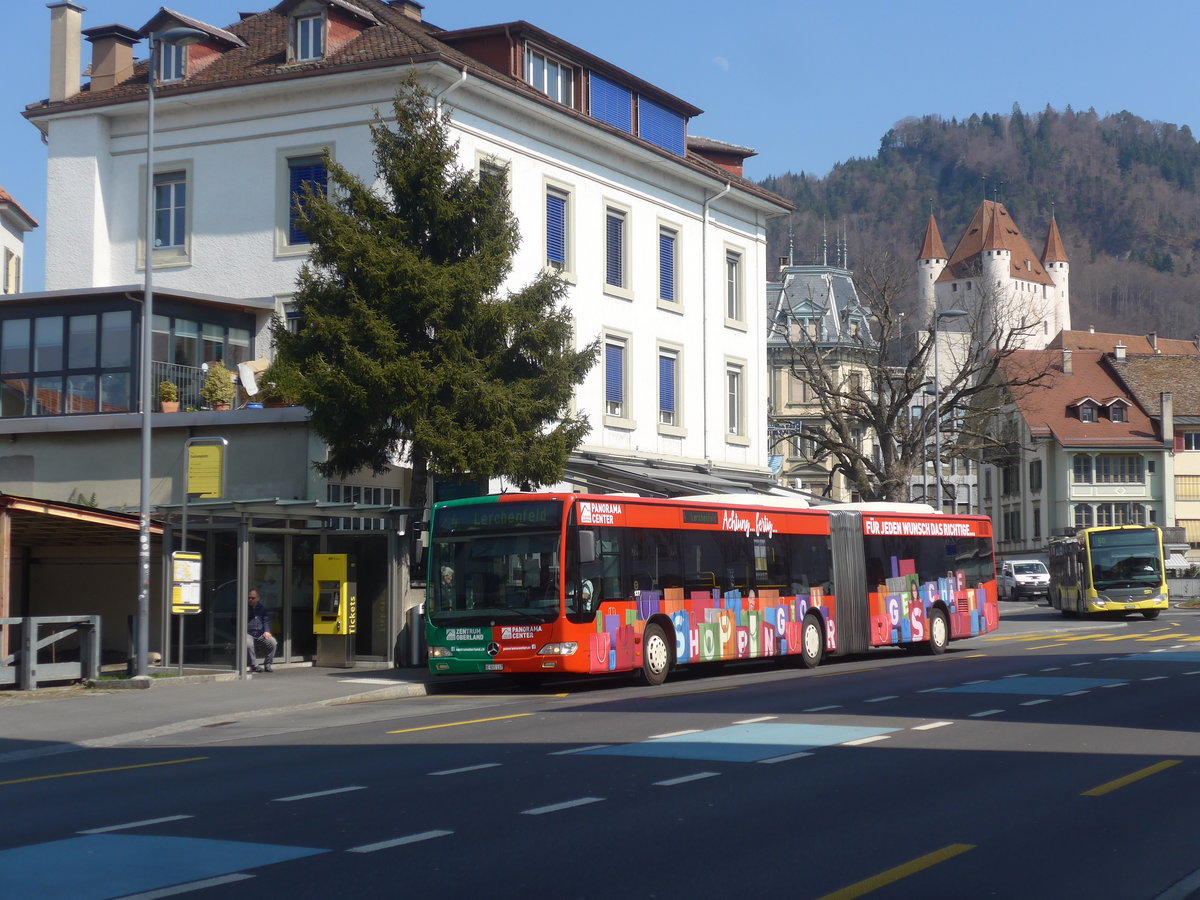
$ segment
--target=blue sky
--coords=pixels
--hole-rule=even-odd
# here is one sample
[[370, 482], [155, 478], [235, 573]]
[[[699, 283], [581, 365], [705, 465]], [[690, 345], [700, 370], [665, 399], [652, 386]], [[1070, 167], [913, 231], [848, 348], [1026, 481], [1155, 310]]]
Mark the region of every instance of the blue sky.
[[[880, 137], [900, 118], [930, 114], [963, 118], [974, 112], [1009, 112], [1016, 101], [1026, 113], [1052, 107], [1094, 108], [1101, 114], [1126, 109], [1142, 117], [1200, 129], [1193, 59], [1195, 35], [1200, 28], [1200, 4], [1175, 0], [1144, 0], [1135, 4], [1106, 0], [1013, 0], [1000, 6], [970, 6], [954, 0], [844, 0], [760, 0], [742, 3], [719, 0], [609, 0], [601, 4], [554, 0], [425, 0], [425, 19], [448, 29], [524, 19], [706, 110], [691, 126], [692, 133], [756, 148], [760, 155], [747, 163], [747, 174], [754, 179], [790, 170], [824, 175], [838, 161], [875, 154]], [[45, 0], [2, 0], [6, 27], [0, 30], [0, 182], [38, 221], [45, 221], [45, 151], [36, 130], [18, 115], [25, 105], [47, 96], [49, 16]], [[140, 0], [76, 0], [85, 7], [84, 28], [113, 23], [140, 28], [160, 7]], [[237, 21], [239, 11], [267, 9], [272, 0], [170, 0], [170, 8], [221, 27]], [[42, 228], [27, 236], [26, 290], [39, 290], [43, 280]]]

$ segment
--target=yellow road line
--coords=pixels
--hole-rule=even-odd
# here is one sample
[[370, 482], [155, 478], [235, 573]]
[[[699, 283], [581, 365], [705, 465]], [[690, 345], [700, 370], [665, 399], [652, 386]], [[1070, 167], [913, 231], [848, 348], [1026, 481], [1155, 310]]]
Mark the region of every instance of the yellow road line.
[[1180, 638], [1186, 636], [1186, 633], [1171, 633], [1173, 634], [1155, 635], [1157, 636], [1137, 638], [1138, 641], [1145, 642], [1153, 642]]
[[523, 713], [456, 722], [410, 728], [386, 732], [389, 734], [399, 734], [408, 733], [452, 727], [520, 718], [534, 715], [534, 713]]
[[988, 637], [983, 639], [984, 642], [1013, 641], [1020, 640], [1036, 640], [1038, 636], [1035, 634], [1018, 634], [1020, 635], [997, 636]]
[[852, 900], [887, 886], [909, 876], [975, 848], [975, 845], [963, 844], [951, 844], [941, 849], [895, 867], [852, 885], [824, 896], [819, 900]]
[[1137, 781], [1179, 764], [1182, 760], [1165, 760], [1122, 777], [1083, 792], [1081, 796], [1102, 796]]
[[1052, 648], [1064, 646], [1068, 645], [1065, 643], [1055, 643], [1051, 644], [1041, 644], [1034, 646], [1025, 647], [1026, 650], [1035, 650]]
[[1112, 642], [1126, 640], [1137, 639], [1137, 634], [1127, 634], [1125, 635], [1121, 635], [1096, 638], [1097, 642]]
[[179, 764], [199, 761], [208, 759], [207, 756], [196, 757], [167, 761], [79, 771], [29, 777], [5, 781], [0, 781], [0, 786], [4, 786], [25, 783], [69, 777], [100, 774], [122, 771]]

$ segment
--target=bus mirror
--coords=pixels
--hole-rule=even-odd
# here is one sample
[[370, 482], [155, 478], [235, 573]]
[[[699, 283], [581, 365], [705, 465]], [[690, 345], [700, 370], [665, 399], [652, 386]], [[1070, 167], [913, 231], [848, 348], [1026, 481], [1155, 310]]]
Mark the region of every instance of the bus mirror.
[[579, 533], [579, 555], [581, 564], [591, 563], [595, 561], [596, 557], [595, 550], [596, 537], [595, 532], [587, 530], [581, 530]]

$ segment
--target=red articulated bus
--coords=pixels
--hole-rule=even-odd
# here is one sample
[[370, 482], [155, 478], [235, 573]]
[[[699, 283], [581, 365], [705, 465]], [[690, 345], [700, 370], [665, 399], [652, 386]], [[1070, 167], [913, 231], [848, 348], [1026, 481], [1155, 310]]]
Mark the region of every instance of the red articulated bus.
[[950, 640], [980, 635], [999, 627], [991, 520], [984, 516], [945, 515], [917, 504], [847, 504], [809, 508], [804, 502], [762, 495], [720, 495], [667, 499], [563, 493], [489, 495], [435, 504], [432, 515], [426, 614], [429, 667], [434, 674], [639, 672], [648, 684], [662, 684], [673, 665], [781, 656], [816, 667], [824, 656], [860, 653], [874, 647], [902, 646], [942, 654]]

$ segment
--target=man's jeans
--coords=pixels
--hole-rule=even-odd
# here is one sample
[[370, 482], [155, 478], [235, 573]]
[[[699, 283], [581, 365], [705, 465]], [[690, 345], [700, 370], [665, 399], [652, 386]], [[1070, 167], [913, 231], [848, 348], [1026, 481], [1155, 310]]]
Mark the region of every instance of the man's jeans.
[[248, 634], [246, 638], [246, 648], [248, 659], [248, 667], [253, 668], [256, 664], [256, 645], [262, 645], [265, 649], [264, 666], [272, 666], [277, 646], [277, 640], [272, 636], [261, 636], [256, 638]]

